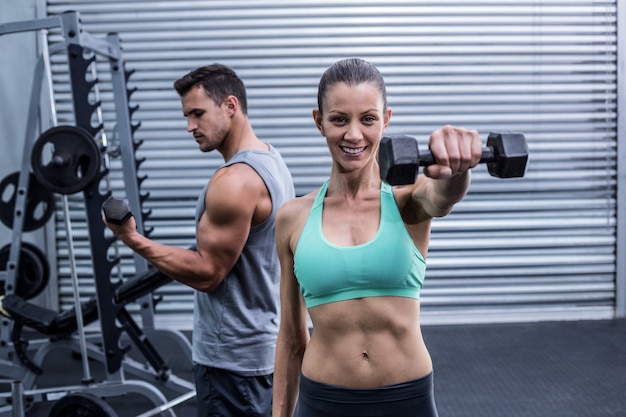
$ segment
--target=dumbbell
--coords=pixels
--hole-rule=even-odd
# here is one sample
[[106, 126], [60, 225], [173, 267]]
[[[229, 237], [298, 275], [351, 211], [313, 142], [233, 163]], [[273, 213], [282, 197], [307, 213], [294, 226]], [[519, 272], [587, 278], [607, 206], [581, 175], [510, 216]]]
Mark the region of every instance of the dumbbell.
[[[414, 137], [404, 135], [384, 136], [381, 140], [378, 156], [381, 178], [391, 185], [400, 185], [413, 184], [416, 179], [419, 166], [427, 166], [435, 164], [434, 158], [430, 151], [419, 151], [417, 141]], [[487, 163], [487, 169], [491, 176], [502, 178], [510, 178], [523, 177], [526, 171], [528, 156], [528, 150], [525, 137], [522, 133], [514, 132], [490, 132], [487, 141], [487, 146], [483, 147], [480, 163]]]
[[111, 196], [103, 203], [102, 208], [105, 217], [107, 222], [118, 225], [121, 225], [127, 221], [132, 215], [129, 204], [127, 199], [121, 199]]

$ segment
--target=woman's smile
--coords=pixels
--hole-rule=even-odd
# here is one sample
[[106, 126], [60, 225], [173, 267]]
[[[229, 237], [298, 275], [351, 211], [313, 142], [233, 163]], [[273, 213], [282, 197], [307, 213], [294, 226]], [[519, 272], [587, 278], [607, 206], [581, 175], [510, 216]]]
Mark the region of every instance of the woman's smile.
[[340, 146], [340, 149], [345, 153], [347, 153], [351, 155], [357, 155], [362, 153], [366, 148], [367, 147], [360, 147], [356, 148], [350, 147]]

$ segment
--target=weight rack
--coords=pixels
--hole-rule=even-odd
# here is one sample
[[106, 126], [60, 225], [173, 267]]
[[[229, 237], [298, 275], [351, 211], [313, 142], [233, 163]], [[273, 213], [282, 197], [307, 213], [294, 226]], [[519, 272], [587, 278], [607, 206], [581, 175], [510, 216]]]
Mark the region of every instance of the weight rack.
[[[19, 178], [17, 182], [11, 244], [6, 271], [0, 271], [0, 280], [5, 282], [5, 297], [13, 295], [15, 291], [29, 189], [32, 151], [37, 139], [38, 112], [42, 88], [41, 81], [45, 79], [51, 54], [61, 52], [67, 53], [76, 128], [85, 130], [92, 138], [105, 126], [92, 126], [93, 113], [100, 109], [100, 102], [90, 103], [89, 97], [98, 80], [87, 81], [87, 71], [98, 55], [106, 58], [109, 62], [115, 107], [116, 126], [126, 197], [133, 213], [140, 213], [136, 218], [138, 232], [148, 235], [150, 231], [144, 230], [144, 222], [149, 213], [142, 210], [142, 204], [149, 195], [140, 193], [140, 185], [147, 178], [138, 176], [138, 169], [143, 160], [135, 158], [135, 152], [141, 144], [132, 137], [141, 123], [133, 124], [131, 119], [138, 106], [130, 108], [129, 99], [134, 90], [127, 89], [127, 83], [132, 71], [126, 71], [119, 35], [110, 33], [103, 39], [96, 38], [83, 29], [78, 12], [67, 12], [60, 15], [37, 20], [0, 24], [0, 36], [23, 31], [40, 31], [46, 33], [51, 28], [60, 28], [64, 41], [45, 49], [37, 61], [31, 94], [23, 156]], [[138, 326], [125, 308], [126, 302], [115, 302], [121, 282], [113, 283], [110, 278], [113, 267], [119, 263], [119, 258], [109, 260], [108, 249], [116, 240], [105, 235], [106, 228], [101, 218], [101, 206], [112, 193], [108, 191], [101, 192], [100, 182], [108, 173], [108, 166], [100, 166], [94, 178], [83, 187], [96, 291], [97, 309], [101, 332], [101, 348], [91, 344], [89, 356], [105, 363], [107, 378], [106, 384], [94, 384], [90, 381], [76, 387], [59, 387], [58, 392], [90, 391], [104, 397], [119, 395], [132, 391], [145, 395], [157, 406], [166, 401], [164, 395], [152, 385], [138, 381], [125, 381], [123, 368], [138, 375], [144, 375], [143, 367], [126, 357], [129, 346], [121, 346], [120, 340], [124, 333], [132, 340], [155, 371], [159, 379], [169, 387], [189, 398], [195, 394], [193, 384], [175, 377], [153, 347], [143, 331], [158, 334], [153, 324], [154, 299], [151, 293], [143, 296], [140, 301], [143, 329]], [[12, 378], [22, 379], [27, 393], [34, 385], [37, 374], [31, 369], [12, 365], [16, 326], [10, 319], [0, 315], [0, 368]], [[148, 274], [150, 268], [145, 259], [133, 253], [135, 271], [139, 276]], [[166, 333], [159, 336], [172, 337], [190, 355], [190, 345], [182, 335]], [[0, 393], [0, 417], [10, 410], [11, 397]], [[51, 348], [49, 343], [38, 350], [33, 364], [43, 359]], [[47, 398], [49, 392], [32, 391], [28, 395], [40, 400]], [[50, 90], [50, 100], [54, 103], [54, 93]], [[101, 151], [107, 150], [105, 145], [99, 145]]]

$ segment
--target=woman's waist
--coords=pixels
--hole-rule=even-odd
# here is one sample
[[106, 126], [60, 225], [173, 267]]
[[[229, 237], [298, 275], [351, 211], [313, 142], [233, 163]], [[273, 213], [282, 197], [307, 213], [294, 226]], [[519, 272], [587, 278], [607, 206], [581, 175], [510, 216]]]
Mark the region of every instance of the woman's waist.
[[399, 336], [392, 333], [382, 332], [375, 333], [370, 331], [359, 334], [354, 332], [346, 335], [337, 335], [321, 337], [316, 332], [314, 327], [311, 340], [307, 347], [303, 360], [302, 369], [303, 374], [313, 380], [324, 383], [354, 388], [370, 388], [405, 382], [425, 376], [432, 371], [432, 364], [430, 356], [419, 331], [415, 333], [410, 333]]
[[329, 384], [322, 383], [310, 379], [301, 373], [300, 384], [300, 399], [309, 398], [318, 406], [322, 405], [321, 402], [327, 401], [332, 402], [332, 406], [335, 407], [339, 404], [346, 405], [356, 404], [363, 405], [367, 404], [368, 406], [382, 404], [386, 402], [393, 402], [402, 401], [407, 399], [429, 395], [433, 389], [433, 373], [431, 372], [421, 377], [413, 380], [370, 388], [352, 388]]

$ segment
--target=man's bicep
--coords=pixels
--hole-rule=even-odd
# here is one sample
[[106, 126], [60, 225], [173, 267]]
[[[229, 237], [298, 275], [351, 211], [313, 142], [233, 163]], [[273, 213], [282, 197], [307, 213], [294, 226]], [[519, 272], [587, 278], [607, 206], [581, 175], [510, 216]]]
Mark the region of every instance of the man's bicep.
[[197, 229], [198, 252], [203, 256], [207, 256], [213, 259], [229, 271], [239, 257], [248, 238], [254, 206], [247, 204], [241, 198], [236, 188], [228, 185], [226, 181], [217, 181], [208, 187], [206, 197], [206, 210], [201, 217]]

